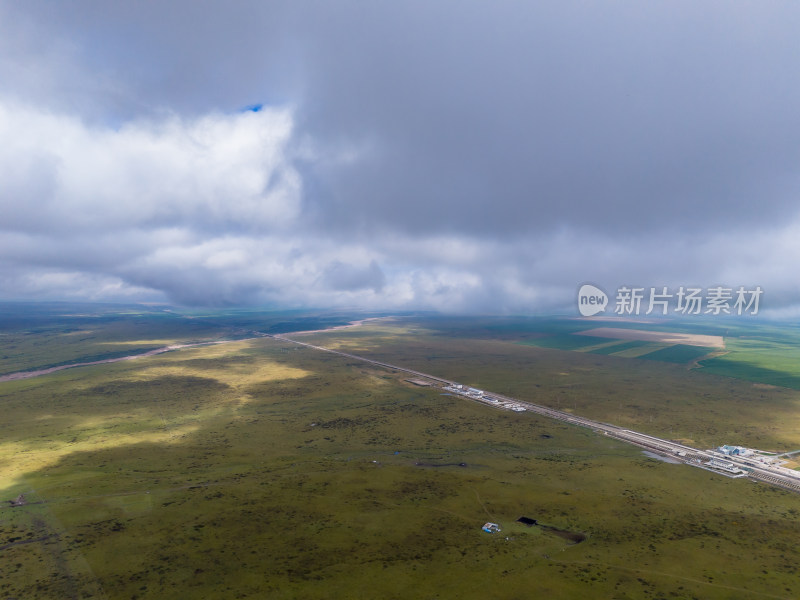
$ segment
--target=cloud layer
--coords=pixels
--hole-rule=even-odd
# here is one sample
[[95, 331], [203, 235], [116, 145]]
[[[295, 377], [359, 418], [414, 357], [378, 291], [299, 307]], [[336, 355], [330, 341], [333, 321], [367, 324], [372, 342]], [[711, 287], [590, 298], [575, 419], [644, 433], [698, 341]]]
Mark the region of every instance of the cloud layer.
[[[231, 5], [171, 2], [114, 6], [86, 1], [68, 7], [33, 1], [0, 6], [0, 297], [159, 300], [194, 305], [269, 304], [387, 309], [410, 308], [499, 313], [548, 311], [570, 306], [578, 285], [589, 280], [604, 286], [762, 285], [766, 306], [789, 311], [800, 299], [793, 268], [800, 257], [800, 179], [796, 167], [800, 158], [800, 84], [794, 74], [800, 51], [796, 38], [800, 9], [787, 3], [765, 7], [724, 3], [415, 3], [237, 3]], [[262, 110], [241, 110], [263, 102]]]

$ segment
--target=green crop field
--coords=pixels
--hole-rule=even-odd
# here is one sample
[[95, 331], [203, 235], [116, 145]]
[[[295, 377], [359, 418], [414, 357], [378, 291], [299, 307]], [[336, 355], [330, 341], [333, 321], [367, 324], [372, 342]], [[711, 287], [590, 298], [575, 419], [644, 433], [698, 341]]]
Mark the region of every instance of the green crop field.
[[558, 335], [538, 338], [521, 342], [522, 344], [545, 348], [564, 350], [582, 350], [599, 345], [606, 346], [611, 343], [609, 339], [605, 338], [580, 335], [567, 335]]
[[714, 348], [635, 340], [610, 339], [605, 337], [578, 335], [574, 333], [557, 333], [550, 335], [546, 335], [521, 341], [520, 344], [543, 348], [570, 351], [585, 352], [602, 355], [610, 355], [627, 358], [639, 358], [651, 360], [684, 364], [688, 364], [715, 351]]
[[800, 389], [800, 347], [797, 343], [765, 336], [757, 337], [742, 337], [728, 339], [728, 353], [721, 356], [702, 360], [700, 365], [704, 371], [716, 374], [747, 379], [757, 382], [796, 389]]
[[714, 352], [714, 348], [701, 347], [681, 344], [677, 344], [642, 355], [642, 359], [686, 364], [690, 362]]
[[644, 342], [640, 344], [614, 353], [614, 356], [622, 358], [642, 358], [646, 357], [652, 353], [671, 347], [667, 344], [652, 342]]
[[[0, 383], [4, 417], [0, 424], [0, 598], [309, 598], [797, 598], [800, 495], [646, 457], [638, 449], [585, 430], [524, 413], [508, 413], [404, 381], [405, 375], [270, 338], [186, 349], [138, 360], [65, 370], [39, 378]], [[800, 393], [659, 362], [539, 348], [515, 343], [543, 324], [530, 322], [522, 335], [500, 322], [460, 319], [409, 318], [369, 322], [360, 327], [298, 336], [302, 340], [340, 348], [658, 434], [708, 444], [716, 440], [780, 450], [798, 448]], [[216, 340], [238, 330], [290, 322], [298, 316], [205, 314], [202, 325]], [[132, 328], [132, 340], [194, 339], [197, 318], [172, 317], [162, 337]], [[26, 364], [53, 364], [60, 357], [57, 339], [71, 319], [60, 317], [61, 325], [36, 333], [43, 351]], [[70, 350], [76, 359], [95, 350], [88, 344]], [[500, 523], [501, 533], [481, 532], [485, 521]], [[545, 526], [528, 527], [515, 521], [523, 514]], [[113, 330], [112, 342], [124, 342], [123, 329]], [[20, 493], [27, 504], [10, 506]]]
[[596, 354], [609, 355], [613, 354], [615, 355], [622, 351], [638, 348], [645, 346], [648, 342], [634, 340], [625, 342], [620, 340], [604, 347], [594, 349], [589, 352]]
[[645, 329], [650, 331], [722, 336], [726, 342], [724, 350], [713, 348], [674, 343], [615, 340], [594, 336], [576, 335], [588, 328], [586, 322], [571, 318], [527, 319], [497, 319], [498, 323], [477, 325], [471, 332], [466, 323], [448, 329], [451, 336], [466, 335], [477, 339], [516, 340], [519, 344], [548, 349], [581, 352], [625, 358], [634, 358], [683, 364], [707, 373], [800, 390], [800, 326], [786, 323], [776, 324], [744, 320], [706, 319], [696, 320], [657, 320], [639, 323], [622, 321], [613, 323], [613, 327], [619, 329]]

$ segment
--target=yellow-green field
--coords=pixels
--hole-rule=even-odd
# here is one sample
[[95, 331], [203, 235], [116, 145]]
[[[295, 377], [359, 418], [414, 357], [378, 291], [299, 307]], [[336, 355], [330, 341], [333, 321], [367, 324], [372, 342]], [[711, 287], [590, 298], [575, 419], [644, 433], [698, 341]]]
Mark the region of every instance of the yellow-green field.
[[[799, 495], [645, 457], [639, 450], [583, 430], [527, 414], [507, 413], [405, 382], [403, 376], [270, 338], [183, 350], [135, 361], [68, 370], [40, 378], [0, 384], [3, 417], [0, 431], [0, 598], [309, 598], [695, 598], [699, 599], [796, 598], [800, 593], [797, 554]], [[673, 421], [677, 436], [789, 448], [797, 441], [798, 393], [686, 370], [685, 366], [650, 361], [633, 370], [619, 357], [545, 350], [479, 335], [469, 338], [412, 321], [389, 321], [302, 337], [496, 390], [663, 434]], [[588, 536], [574, 545], [546, 529], [515, 523], [523, 514], [555, 528]], [[501, 524], [502, 533], [486, 534], [480, 528], [486, 520]], [[23, 493], [28, 504], [13, 508], [8, 501]]]

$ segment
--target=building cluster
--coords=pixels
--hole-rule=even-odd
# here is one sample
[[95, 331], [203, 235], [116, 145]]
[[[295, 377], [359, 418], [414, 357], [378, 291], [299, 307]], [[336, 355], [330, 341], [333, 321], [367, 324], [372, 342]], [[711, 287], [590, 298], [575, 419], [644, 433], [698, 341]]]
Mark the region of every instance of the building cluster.
[[485, 394], [482, 390], [476, 388], [470, 387], [460, 384], [454, 384], [445, 387], [446, 390], [454, 392], [477, 399], [483, 399]]
[[748, 457], [752, 456], [756, 453], [753, 450], [738, 446], [723, 445], [718, 448], [718, 451], [727, 456], [731, 456]]
[[723, 445], [716, 448], [712, 452], [718, 455], [723, 455], [734, 459], [745, 459], [740, 462], [746, 466], [743, 468], [768, 466], [773, 472], [784, 474], [789, 474], [795, 477], [798, 475], [794, 470], [781, 466], [787, 463], [787, 454], [777, 454], [770, 452], [738, 446]]
[[784, 455], [778, 455], [740, 446], [722, 445], [712, 450], [710, 454], [714, 455], [711, 459], [703, 463], [705, 467], [730, 476], [739, 477], [754, 473], [752, 469], [767, 468], [774, 474], [797, 478], [797, 472], [780, 465], [785, 464]]
[[495, 397], [487, 395], [483, 390], [454, 383], [443, 388], [447, 391], [459, 394], [485, 403], [516, 412], [524, 412], [527, 408], [516, 402], [505, 400], [501, 400]]
[[714, 470], [720, 471], [735, 477], [741, 477], [747, 474], [746, 472], [734, 463], [718, 458], [713, 458], [705, 463], [706, 466]]

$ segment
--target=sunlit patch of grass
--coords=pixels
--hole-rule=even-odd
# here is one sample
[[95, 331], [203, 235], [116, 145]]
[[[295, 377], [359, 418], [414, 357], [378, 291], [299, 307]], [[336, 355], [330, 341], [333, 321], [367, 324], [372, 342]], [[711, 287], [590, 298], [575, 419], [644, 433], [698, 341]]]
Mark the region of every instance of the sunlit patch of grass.
[[22, 482], [25, 474], [51, 467], [70, 455], [119, 447], [129, 447], [141, 443], [173, 444], [199, 429], [199, 424], [189, 423], [181, 425], [173, 424], [166, 428], [161, 422], [137, 423], [137, 433], [123, 433], [114, 430], [117, 422], [113, 420], [102, 426], [93, 428], [89, 426], [77, 425], [71, 429], [80, 432], [82, 440], [68, 441], [52, 439], [27, 442], [0, 443], [0, 474], [0, 481], [10, 494], [24, 486]]
[[137, 380], [154, 380], [164, 377], [195, 377], [210, 378], [223, 385], [238, 389], [255, 384], [271, 381], [281, 381], [304, 378], [311, 375], [310, 371], [279, 363], [273, 360], [250, 360], [239, 356], [243, 349], [253, 348], [253, 344], [249, 342], [238, 342], [230, 344], [188, 349], [170, 357], [168, 362], [143, 368], [136, 375]]

